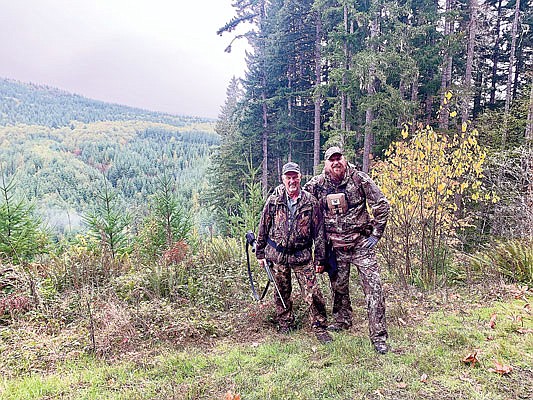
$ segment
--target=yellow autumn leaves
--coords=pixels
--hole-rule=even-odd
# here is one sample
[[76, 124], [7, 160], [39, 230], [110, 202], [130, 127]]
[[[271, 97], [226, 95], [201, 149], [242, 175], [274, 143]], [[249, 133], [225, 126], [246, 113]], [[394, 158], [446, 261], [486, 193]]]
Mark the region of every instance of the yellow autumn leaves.
[[487, 155], [478, 142], [479, 132], [474, 129], [468, 129], [468, 124], [464, 125], [454, 134], [437, 133], [432, 127], [419, 124], [411, 134], [412, 125], [404, 124], [401, 133], [403, 139], [393, 143], [385, 153], [387, 159], [376, 164], [373, 170], [376, 179], [392, 206], [385, 241], [390, 241], [388, 250], [398, 253], [393, 256], [410, 271], [418, 263], [435, 263], [430, 258], [439, 251], [440, 246], [452, 245], [456, 238], [456, 228], [468, 225], [471, 219], [467, 213], [457, 213], [458, 209], [468, 202], [476, 202], [482, 199], [496, 201], [495, 197], [482, 186], [483, 166]]
[[392, 204], [400, 204], [407, 198], [409, 202], [416, 198], [419, 205], [426, 209], [431, 209], [435, 207], [454, 209], [455, 205], [453, 199], [458, 194], [467, 196], [474, 201], [480, 198], [498, 200], [482, 188], [483, 166], [486, 159], [486, 153], [481, 147], [478, 142], [479, 133], [476, 129], [468, 130], [468, 125], [464, 123], [461, 132], [450, 136], [436, 132], [429, 126], [419, 127], [408, 140], [410, 125], [404, 124], [401, 134], [405, 140], [393, 143], [385, 153], [387, 157], [386, 161], [378, 163], [374, 169], [382, 188]]

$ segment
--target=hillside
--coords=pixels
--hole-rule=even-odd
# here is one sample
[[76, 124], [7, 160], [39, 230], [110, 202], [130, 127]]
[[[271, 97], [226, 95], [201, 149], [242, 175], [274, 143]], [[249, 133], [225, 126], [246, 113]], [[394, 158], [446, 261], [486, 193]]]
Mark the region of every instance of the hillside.
[[21, 124], [38, 125], [56, 128], [69, 125], [71, 121], [90, 123], [100, 121], [118, 121], [131, 120], [157, 122], [179, 127], [201, 122], [210, 122], [206, 118], [183, 116], [177, 116], [164, 113], [154, 112], [122, 105], [112, 104], [90, 99], [51, 87], [26, 83], [0, 78], [0, 126]]
[[176, 182], [176, 192], [182, 202], [188, 202], [204, 183], [209, 156], [214, 146], [218, 144], [218, 136], [214, 132], [214, 122], [207, 119], [156, 113], [129, 107], [95, 101], [51, 88], [0, 80], [0, 158], [3, 174], [14, 179], [18, 194], [34, 202], [39, 213], [54, 230], [79, 229], [82, 212], [92, 207], [95, 195], [105, 178], [117, 192], [126, 209], [146, 207], [147, 201], [157, 187], [159, 177], [164, 175], [171, 176]]

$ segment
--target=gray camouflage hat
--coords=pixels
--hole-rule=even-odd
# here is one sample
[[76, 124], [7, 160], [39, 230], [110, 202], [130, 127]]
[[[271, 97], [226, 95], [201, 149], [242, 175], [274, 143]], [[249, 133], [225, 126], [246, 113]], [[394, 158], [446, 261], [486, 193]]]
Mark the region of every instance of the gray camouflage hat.
[[282, 175], [284, 175], [289, 172], [293, 172], [300, 173], [300, 169], [299, 165], [293, 162], [289, 162], [285, 164], [284, 163], [282, 170]]
[[325, 153], [324, 159], [326, 160], [330, 160], [329, 159], [332, 155], [337, 154], [343, 155], [343, 152], [341, 148], [337, 146], [333, 146], [333, 147], [328, 148]]

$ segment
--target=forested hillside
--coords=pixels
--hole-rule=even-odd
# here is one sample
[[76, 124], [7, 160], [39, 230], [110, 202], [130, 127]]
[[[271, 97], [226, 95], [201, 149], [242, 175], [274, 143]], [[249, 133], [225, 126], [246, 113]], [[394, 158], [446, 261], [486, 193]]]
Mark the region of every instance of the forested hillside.
[[176, 116], [95, 101], [49, 88], [24, 84], [0, 79], [1, 116], [0, 137], [0, 159], [4, 176], [14, 178], [16, 194], [34, 202], [37, 211], [53, 231], [79, 230], [83, 213], [95, 206], [98, 191], [106, 182], [119, 195], [117, 200], [126, 209], [146, 214], [147, 201], [155, 191], [162, 176], [170, 176], [175, 184], [176, 196], [186, 205], [202, 186], [210, 153], [219, 140], [213, 129], [213, 123], [206, 119]]
[[56, 128], [69, 125], [71, 121], [76, 121], [88, 123], [102, 121], [118, 121], [131, 120], [159, 122], [175, 126], [184, 126], [194, 123], [203, 122], [207, 120], [199, 117], [177, 116], [144, 110], [127, 106], [107, 103], [90, 99], [47, 86], [31, 84], [0, 78], [0, 126], [21, 124], [46, 126]]

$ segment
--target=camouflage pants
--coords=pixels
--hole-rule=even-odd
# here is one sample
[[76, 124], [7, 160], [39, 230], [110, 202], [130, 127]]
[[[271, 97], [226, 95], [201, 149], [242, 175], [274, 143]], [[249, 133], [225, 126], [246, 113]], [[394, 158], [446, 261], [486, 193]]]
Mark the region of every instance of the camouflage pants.
[[274, 298], [277, 317], [279, 325], [285, 327], [289, 327], [294, 324], [293, 303], [291, 297], [292, 288], [291, 271], [293, 271], [299, 284], [302, 293], [303, 299], [309, 308], [309, 318], [312, 326], [325, 326], [327, 322], [326, 317], [326, 309], [323, 297], [316, 280], [315, 268], [312, 264], [293, 266], [274, 264], [273, 269], [274, 277], [287, 308], [285, 309], [277, 293], [274, 288]]
[[385, 312], [385, 304], [379, 272], [379, 267], [376, 258], [374, 250], [356, 248], [356, 249], [345, 251], [340, 249], [336, 249], [338, 272], [331, 279], [331, 285], [333, 297], [333, 316], [337, 324], [348, 326], [352, 326], [352, 309], [349, 290], [349, 283], [350, 269], [351, 265], [355, 266], [358, 271], [360, 286], [361, 284], [365, 297], [368, 316], [370, 338], [374, 343], [386, 341], [387, 335]]

